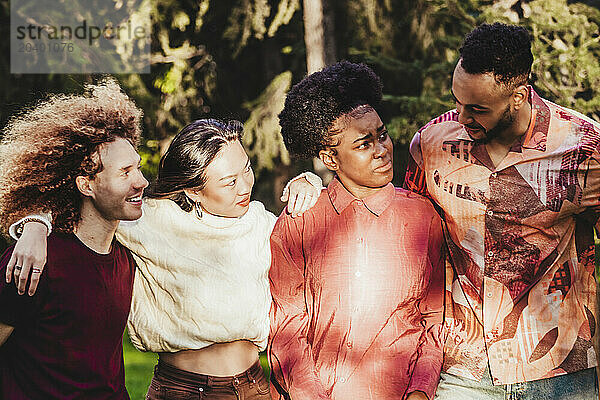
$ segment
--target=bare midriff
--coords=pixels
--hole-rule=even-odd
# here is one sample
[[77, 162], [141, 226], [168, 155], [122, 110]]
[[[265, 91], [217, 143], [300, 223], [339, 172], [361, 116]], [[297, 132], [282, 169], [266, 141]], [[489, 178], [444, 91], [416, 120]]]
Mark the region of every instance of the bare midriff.
[[159, 353], [160, 360], [182, 370], [195, 373], [216, 376], [230, 376], [239, 374], [245, 371], [253, 365], [259, 359], [257, 346], [251, 342], [244, 340], [224, 343], [217, 343], [198, 350], [185, 350], [173, 353]]

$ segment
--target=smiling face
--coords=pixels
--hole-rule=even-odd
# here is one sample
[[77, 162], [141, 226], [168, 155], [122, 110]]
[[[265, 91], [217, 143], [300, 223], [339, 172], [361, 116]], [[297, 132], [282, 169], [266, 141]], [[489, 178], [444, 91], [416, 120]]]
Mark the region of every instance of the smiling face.
[[513, 128], [517, 115], [513, 102], [513, 93], [508, 92], [506, 87], [496, 82], [492, 73], [476, 74], [470, 74], [465, 71], [459, 62], [454, 71], [452, 85], [452, 93], [455, 99], [456, 109], [459, 114], [458, 120], [472, 139], [487, 142], [503, 136]]
[[101, 145], [98, 150], [98, 155], [104, 168], [92, 178], [87, 180], [89, 191], [85, 193], [90, 199], [98, 214], [107, 221], [134, 220], [141, 217], [142, 196], [144, 188], [149, 184], [140, 171], [140, 157], [130, 142], [122, 138], [118, 138], [114, 141]]
[[249, 159], [239, 140], [235, 140], [224, 145], [206, 169], [206, 183], [203, 189], [195, 191], [185, 190], [188, 195], [201, 204], [203, 210], [214, 215], [228, 217], [240, 217], [247, 212], [254, 183], [254, 176]]
[[341, 116], [334, 122], [332, 130], [334, 134], [332, 138], [335, 144], [327, 147], [318, 154], [328, 169], [335, 172], [344, 186], [355, 196], [359, 198], [364, 198], [390, 183], [393, 177], [393, 145], [386, 129], [377, 112], [369, 106], [361, 106], [348, 114]]

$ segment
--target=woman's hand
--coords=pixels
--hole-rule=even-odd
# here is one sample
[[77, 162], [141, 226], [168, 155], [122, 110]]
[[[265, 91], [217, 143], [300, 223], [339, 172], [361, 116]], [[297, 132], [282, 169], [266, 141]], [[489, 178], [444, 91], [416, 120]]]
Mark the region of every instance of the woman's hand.
[[31, 221], [25, 224], [21, 235], [16, 244], [6, 269], [6, 282], [10, 284], [13, 274], [19, 294], [24, 294], [28, 279], [31, 271], [31, 276], [28, 293], [31, 297], [35, 292], [38, 285], [40, 276], [46, 263], [47, 249], [47, 235], [48, 229], [43, 223]]
[[288, 202], [287, 207], [288, 212], [294, 217], [299, 216], [316, 204], [322, 190], [322, 181], [318, 176], [310, 172], [306, 172], [290, 181], [285, 188], [281, 197], [282, 202]]

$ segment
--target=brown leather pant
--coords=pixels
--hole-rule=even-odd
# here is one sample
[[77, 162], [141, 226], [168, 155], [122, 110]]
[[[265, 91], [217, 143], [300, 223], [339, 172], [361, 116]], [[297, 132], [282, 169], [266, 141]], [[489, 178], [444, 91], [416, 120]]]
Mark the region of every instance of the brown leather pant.
[[155, 372], [146, 396], [146, 400], [198, 400], [202, 399], [219, 400], [270, 400], [269, 384], [266, 379], [258, 361], [246, 371], [235, 376], [219, 377], [193, 373], [182, 370], [160, 361], [155, 368]]

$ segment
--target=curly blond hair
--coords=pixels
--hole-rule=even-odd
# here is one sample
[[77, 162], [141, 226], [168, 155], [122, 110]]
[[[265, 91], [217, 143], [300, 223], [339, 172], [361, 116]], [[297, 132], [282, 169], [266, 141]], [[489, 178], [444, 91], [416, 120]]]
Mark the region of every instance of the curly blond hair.
[[112, 79], [106, 79], [95, 85], [86, 85], [84, 95], [55, 95], [22, 112], [11, 119], [3, 132], [3, 137], [0, 143], [0, 224], [5, 234], [10, 224], [31, 213], [48, 212], [52, 214], [54, 230], [70, 234], [79, 221], [82, 197], [75, 184], [76, 176], [93, 176], [103, 169], [97, 151], [100, 144], [112, 142], [118, 137], [124, 138], [137, 147], [141, 132], [140, 124], [142, 112]]

